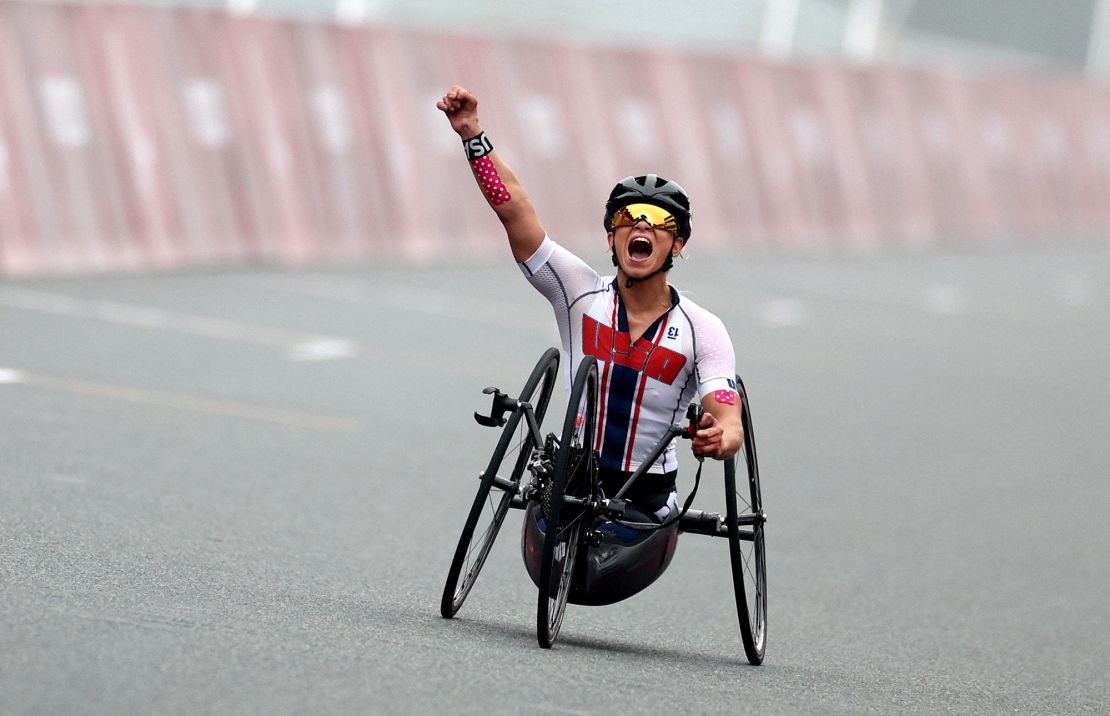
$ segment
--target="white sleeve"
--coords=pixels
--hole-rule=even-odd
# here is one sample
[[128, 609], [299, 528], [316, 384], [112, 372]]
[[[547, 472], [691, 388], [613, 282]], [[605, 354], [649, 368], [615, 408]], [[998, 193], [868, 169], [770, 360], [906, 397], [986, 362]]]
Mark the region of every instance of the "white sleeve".
[[702, 400], [705, 396], [720, 390], [735, 391], [735, 355], [734, 348], [722, 321], [716, 316], [703, 310], [694, 313], [691, 318], [694, 325], [696, 340], [696, 373], [698, 398]]
[[534, 254], [519, 265], [522, 271], [532, 285], [551, 302], [557, 313], [568, 308], [581, 295], [594, 291], [601, 287], [602, 280], [598, 273], [578, 257], [546, 236]]

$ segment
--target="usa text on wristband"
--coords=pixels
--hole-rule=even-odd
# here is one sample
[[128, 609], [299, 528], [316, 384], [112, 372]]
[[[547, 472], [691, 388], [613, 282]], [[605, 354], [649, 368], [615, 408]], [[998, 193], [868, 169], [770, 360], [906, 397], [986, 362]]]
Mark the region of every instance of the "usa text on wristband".
[[488, 155], [493, 149], [492, 144], [483, 132], [473, 138], [462, 140], [468, 161], [472, 161]]

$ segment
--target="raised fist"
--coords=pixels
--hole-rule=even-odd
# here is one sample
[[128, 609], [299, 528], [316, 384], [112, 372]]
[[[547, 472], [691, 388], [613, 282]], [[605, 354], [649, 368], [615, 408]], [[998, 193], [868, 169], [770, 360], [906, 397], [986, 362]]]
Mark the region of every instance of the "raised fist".
[[475, 136], [481, 132], [477, 111], [477, 98], [466, 89], [458, 85], [454, 85], [437, 104], [437, 108], [444, 112], [451, 124], [453, 130], [465, 140]]

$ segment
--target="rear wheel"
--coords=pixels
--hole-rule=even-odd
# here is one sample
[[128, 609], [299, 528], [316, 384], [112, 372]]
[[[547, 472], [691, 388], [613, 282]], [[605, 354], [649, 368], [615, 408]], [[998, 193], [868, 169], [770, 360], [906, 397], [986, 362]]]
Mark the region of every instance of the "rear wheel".
[[751, 664], [757, 665], [763, 662], [766, 643], [766, 567], [764, 533], [765, 518], [762, 507], [756, 451], [749, 404], [743, 384], [737, 376], [737, 384], [741, 399], [744, 440], [743, 450], [734, 458], [725, 462], [726, 519], [735, 597], [742, 641], [747, 658]]
[[[462, 605], [474, 584], [503, 523], [513, 498], [519, 490], [522, 475], [535, 448], [521, 411], [514, 411], [508, 417], [490, 460], [481, 476], [481, 482], [455, 551], [441, 599], [441, 615], [446, 618], [452, 618]], [[551, 347], [538, 361], [519, 396], [519, 401], [532, 403], [537, 423], [542, 423], [558, 373], [559, 351]], [[513, 467], [508, 474], [500, 474], [501, 467], [505, 462]]]
[[574, 379], [548, 494], [541, 496], [541, 512], [546, 524], [540, 571], [537, 617], [537, 633], [540, 646], [549, 649], [556, 640], [562, 622], [584, 530], [592, 513], [578, 502], [596, 497], [598, 489], [597, 462], [593, 447], [597, 426], [598, 374], [596, 358], [587, 357], [581, 363]]

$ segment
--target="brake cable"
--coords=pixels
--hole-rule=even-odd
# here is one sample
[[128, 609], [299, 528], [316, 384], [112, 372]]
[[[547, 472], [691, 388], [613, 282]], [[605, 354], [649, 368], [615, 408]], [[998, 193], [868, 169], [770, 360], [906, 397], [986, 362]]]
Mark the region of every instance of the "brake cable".
[[618, 518], [609, 518], [610, 522], [634, 531], [651, 532], [667, 528], [680, 521], [688, 512], [696, 495], [700, 482], [704, 459], [699, 456], [699, 466], [695, 475], [695, 485], [685, 502], [681, 511], [674, 515], [668, 517], [658, 524], [637, 523], [625, 522]]
[[[617, 518], [609, 518], [613, 523], [634, 531], [651, 532], [667, 528], [680, 521], [687, 513], [691, 507], [700, 485], [701, 476], [704, 465], [704, 455], [695, 456], [700, 464], [695, 475], [695, 483], [693, 488], [684, 503], [682, 510], [676, 515], [663, 519], [660, 524], [634, 523], [624, 522]], [[704, 410], [699, 406], [691, 405], [690, 419], [691, 421], [685, 437], [692, 438], [697, 427], [700, 423]]]

